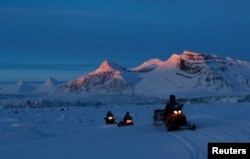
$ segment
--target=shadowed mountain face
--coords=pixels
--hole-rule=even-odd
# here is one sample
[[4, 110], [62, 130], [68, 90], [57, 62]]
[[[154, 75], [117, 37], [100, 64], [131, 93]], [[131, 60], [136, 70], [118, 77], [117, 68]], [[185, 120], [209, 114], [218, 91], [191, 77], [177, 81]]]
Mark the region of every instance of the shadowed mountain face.
[[229, 58], [219, 57], [215, 55], [207, 55], [189, 52], [185, 51], [180, 55], [173, 54], [168, 60], [164, 62], [156, 69], [148, 73], [136, 86], [135, 92], [138, 94], [148, 95], [165, 96], [174, 93], [182, 95], [187, 95], [196, 94], [194, 95], [204, 94], [211, 95], [215, 93], [219, 94], [223, 94], [249, 91], [250, 87], [249, 77], [250, 69], [250, 63]]
[[180, 67], [179, 71], [176, 72], [180, 74], [181, 75], [186, 75], [187, 78], [198, 77], [199, 80], [196, 82], [201, 82], [197, 86], [213, 87], [217, 90], [225, 88], [229, 89], [236, 90], [240, 87], [250, 88], [249, 81], [249, 75], [245, 73], [250, 71], [249, 63], [228, 58], [217, 57], [216, 55], [207, 55], [197, 54], [186, 52], [184, 52], [180, 57]]

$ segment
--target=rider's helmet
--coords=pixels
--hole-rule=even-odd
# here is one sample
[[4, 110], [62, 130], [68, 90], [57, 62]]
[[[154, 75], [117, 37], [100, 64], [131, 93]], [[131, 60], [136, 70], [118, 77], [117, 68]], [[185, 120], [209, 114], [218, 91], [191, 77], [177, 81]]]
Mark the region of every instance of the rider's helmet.
[[112, 116], [112, 114], [110, 110], [109, 110], [106, 115], [108, 116]]
[[170, 95], [170, 101], [175, 101], [176, 99], [175, 95]]

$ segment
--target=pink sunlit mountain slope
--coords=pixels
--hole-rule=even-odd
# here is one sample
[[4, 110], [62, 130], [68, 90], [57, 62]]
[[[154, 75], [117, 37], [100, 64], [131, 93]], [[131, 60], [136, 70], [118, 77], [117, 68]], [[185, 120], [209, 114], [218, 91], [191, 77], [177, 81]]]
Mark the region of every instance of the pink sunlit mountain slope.
[[156, 58], [155, 59], [151, 59], [142, 63], [142, 64], [136, 67], [131, 68], [128, 70], [132, 71], [139, 72], [145, 72], [143, 73], [149, 72], [155, 69], [160, 66], [163, 62], [160, 60]]
[[56, 89], [56, 93], [71, 93], [75, 94], [88, 93], [106, 93], [131, 92], [133, 91], [135, 83], [137, 83], [139, 79], [138, 74], [139, 73], [128, 72], [125, 68], [118, 64], [106, 60], [102, 62], [102, 63], [97, 70], [81, 77], [75, 80], [69, 82], [63, 85], [62, 85]]
[[168, 60], [164, 61], [157, 59], [151, 59], [136, 67], [127, 69], [115, 63], [108, 61], [104, 61], [97, 70], [60, 86], [56, 91], [57, 94], [66, 93], [80, 94], [83, 93], [102, 93], [106, 92], [113, 93], [129, 93], [146, 96], [150, 96], [165, 97], [172, 93], [179, 95], [179, 96], [206, 95], [245, 93], [250, 90], [250, 63], [248, 62], [237, 60], [227, 57], [219, 57], [215, 55], [208, 55], [184, 51], [181, 55], [173, 54]]

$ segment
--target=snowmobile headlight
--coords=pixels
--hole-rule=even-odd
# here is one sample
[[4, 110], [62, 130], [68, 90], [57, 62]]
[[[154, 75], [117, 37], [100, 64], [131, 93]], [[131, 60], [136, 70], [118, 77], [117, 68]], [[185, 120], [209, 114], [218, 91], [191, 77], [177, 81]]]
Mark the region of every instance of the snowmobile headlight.
[[114, 117], [110, 116], [109, 115], [108, 120], [112, 120], [113, 118]]
[[132, 122], [132, 120], [128, 120], [125, 122], [130, 123]]
[[174, 114], [181, 114], [181, 110], [174, 110]]

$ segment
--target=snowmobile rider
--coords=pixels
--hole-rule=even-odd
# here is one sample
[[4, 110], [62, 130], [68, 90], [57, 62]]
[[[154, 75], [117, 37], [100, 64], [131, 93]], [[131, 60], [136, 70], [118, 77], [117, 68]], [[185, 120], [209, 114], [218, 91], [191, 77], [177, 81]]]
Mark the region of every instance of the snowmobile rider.
[[111, 111], [108, 111], [106, 115], [106, 117], [112, 116], [113, 118], [113, 113], [112, 115]]
[[113, 115], [111, 112], [112, 111], [108, 111], [105, 118], [104, 118], [106, 122], [106, 124], [111, 124], [116, 123]]
[[169, 114], [170, 114], [172, 110], [175, 106], [175, 105], [179, 105], [181, 109], [182, 105], [177, 102], [176, 99], [175, 95], [170, 95], [169, 101], [167, 103], [165, 107], [165, 117]]
[[105, 120], [107, 121], [109, 117], [112, 117], [113, 119], [113, 113], [112, 115], [111, 111], [108, 111], [106, 115]]
[[132, 120], [132, 118], [129, 113], [130, 112], [126, 112], [125, 116], [123, 118], [123, 123], [124, 123], [128, 120]]

